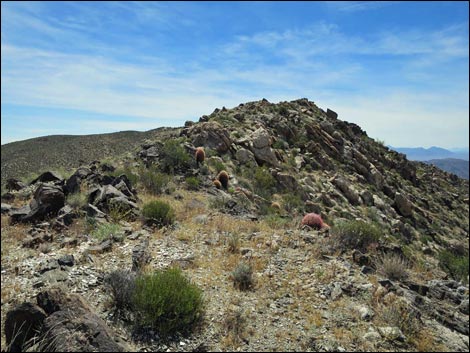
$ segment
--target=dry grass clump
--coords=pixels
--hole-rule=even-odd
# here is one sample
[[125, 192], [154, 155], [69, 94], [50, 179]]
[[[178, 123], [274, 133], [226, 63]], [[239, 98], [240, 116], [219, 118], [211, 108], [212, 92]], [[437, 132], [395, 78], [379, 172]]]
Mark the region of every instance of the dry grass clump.
[[408, 269], [410, 268], [409, 261], [401, 255], [394, 253], [387, 253], [380, 256], [375, 262], [376, 267], [378, 273], [386, 277], [391, 280], [402, 280], [408, 277]]

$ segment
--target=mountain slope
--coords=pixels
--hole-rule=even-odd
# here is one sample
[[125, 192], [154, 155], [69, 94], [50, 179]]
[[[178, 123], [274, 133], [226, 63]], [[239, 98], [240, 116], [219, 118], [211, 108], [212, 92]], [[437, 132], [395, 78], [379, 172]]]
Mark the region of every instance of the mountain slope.
[[[412, 161], [369, 138], [359, 126], [342, 120], [332, 111], [324, 111], [306, 99], [272, 104], [266, 100], [244, 103], [232, 109], [219, 109], [182, 128], [163, 130], [123, 155], [111, 158], [106, 162], [83, 165], [65, 180], [27, 186], [6, 195], [11, 205], [2, 204], [2, 297], [2, 322], [12, 308], [57, 284], [71, 293], [79, 293], [115, 334], [131, 345], [133, 351], [468, 351], [468, 276], [469, 182], [432, 165]], [[121, 271], [145, 267], [145, 273], [176, 266], [204, 292], [205, 317], [192, 335], [185, 337], [175, 333], [170, 342], [162, 341], [155, 330], [141, 330], [135, 326], [136, 312], [120, 312], [113, 292], [102, 279], [112, 273], [123, 280], [114, 289], [125, 298], [135, 282]], [[165, 203], [171, 221], [146, 215], [155, 200]], [[204, 147], [204, 158], [194, 159], [198, 147]], [[104, 241], [102, 234], [108, 227], [113, 226]], [[59, 266], [59, 260], [73, 265]], [[117, 168], [112, 174], [110, 164]]]
[[164, 135], [166, 130], [173, 130], [169, 128], [160, 128], [144, 132], [128, 131], [104, 134], [84, 135], [57, 135], [41, 137], [6, 144], [1, 146], [1, 172], [2, 188], [8, 178], [15, 178], [24, 179], [50, 169], [70, 170], [83, 164], [87, 164], [95, 160], [100, 160], [111, 157], [115, 158], [120, 155], [130, 153], [144, 141], [160, 134]]
[[467, 160], [452, 158], [445, 158], [441, 159], [435, 159], [423, 161], [428, 164], [432, 164], [450, 173], [456, 174], [460, 177], [465, 179], [469, 179], [469, 161]]

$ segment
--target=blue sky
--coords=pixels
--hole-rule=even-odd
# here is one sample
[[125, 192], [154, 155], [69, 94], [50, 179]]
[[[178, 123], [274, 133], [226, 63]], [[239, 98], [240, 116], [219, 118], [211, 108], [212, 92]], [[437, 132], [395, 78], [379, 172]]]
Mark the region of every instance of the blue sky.
[[338, 112], [340, 119], [357, 123], [372, 137], [394, 146], [414, 146], [468, 147], [469, 140], [469, 2], [111, 2], [1, 2], [1, 134], [2, 144], [39, 136], [61, 134], [86, 134], [133, 130], [143, 131], [162, 126], [182, 126], [186, 120], [196, 121], [201, 115], [210, 113], [217, 107], [233, 108], [240, 103], [266, 98], [272, 103], [307, 97], [323, 109], [330, 108]]

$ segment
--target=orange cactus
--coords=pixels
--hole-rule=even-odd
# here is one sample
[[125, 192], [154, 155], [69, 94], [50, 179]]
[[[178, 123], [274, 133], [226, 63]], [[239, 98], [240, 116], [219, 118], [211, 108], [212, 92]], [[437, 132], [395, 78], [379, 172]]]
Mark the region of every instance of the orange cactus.
[[217, 179], [213, 181], [214, 186], [218, 189], [220, 189], [222, 186], [219, 180], [218, 181]]
[[317, 229], [321, 229], [330, 228], [328, 224], [327, 224], [322, 220], [321, 216], [315, 213], [307, 213], [303, 218], [301, 224], [303, 225], [307, 225], [313, 228]]
[[204, 147], [197, 147], [195, 153], [195, 157], [197, 164], [198, 165], [203, 163], [205, 159], [205, 152], [203, 148]]
[[218, 174], [217, 178], [225, 190], [226, 188], [227, 190], [228, 186], [229, 176], [227, 172], [223, 170]]

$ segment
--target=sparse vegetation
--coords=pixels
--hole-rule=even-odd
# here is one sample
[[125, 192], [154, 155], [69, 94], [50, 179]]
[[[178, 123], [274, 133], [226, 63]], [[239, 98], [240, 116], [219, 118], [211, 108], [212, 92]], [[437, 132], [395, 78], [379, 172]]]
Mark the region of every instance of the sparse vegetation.
[[463, 282], [468, 284], [469, 268], [469, 255], [458, 255], [448, 250], [444, 250], [439, 253], [439, 264], [441, 268], [455, 279]]
[[81, 209], [87, 205], [87, 195], [84, 193], [75, 193], [67, 196], [66, 201], [67, 204], [71, 206], [74, 210], [78, 210]]
[[163, 193], [169, 182], [171, 178], [168, 174], [162, 173], [154, 166], [152, 166], [148, 169], [141, 169], [140, 174], [140, 181], [142, 185], [146, 191], [153, 195], [159, 195]]
[[331, 229], [334, 245], [338, 248], [343, 250], [356, 249], [363, 251], [367, 251], [368, 246], [378, 242], [382, 238], [382, 233], [376, 225], [362, 221], [353, 220], [355, 221], [346, 221], [338, 224]]
[[203, 313], [203, 295], [202, 290], [188, 280], [178, 268], [171, 268], [169, 269], [155, 272], [151, 274], [143, 275], [137, 278], [134, 298], [135, 308], [137, 312], [138, 320], [139, 325], [150, 327], [157, 330], [160, 335], [165, 336], [173, 335], [177, 332], [188, 333], [202, 317]]
[[200, 186], [201, 182], [197, 177], [187, 177], [186, 180], [185, 180], [189, 190], [198, 190]]
[[253, 287], [253, 270], [251, 265], [244, 262], [240, 262], [236, 267], [232, 273], [232, 278], [234, 282], [235, 287], [241, 290], [247, 290]]
[[92, 232], [92, 236], [99, 241], [102, 241], [112, 237], [114, 239], [122, 239], [123, 235], [122, 229], [120, 225], [115, 223], [105, 223], [98, 225]]
[[401, 255], [392, 252], [392, 253], [381, 254], [376, 261], [377, 271], [391, 280], [401, 280], [405, 279], [408, 275], [408, 271], [410, 267], [408, 260]]
[[168, 202], [160, 200], [156, 200], [145, 203], [142, 209], [142, 214], [146, 223], [153, 224], [160, 226], [171, 225], [175, 220], [175, 212]]
[[111, 290], [114, 306], [119, 310], [129, 309], [133, 309], [134, 306], [133, 299], [136, 286], [136, 277], [135, 273], [125, 270], [117, 270], [108, 274], [105, 278], [105, 282]]

